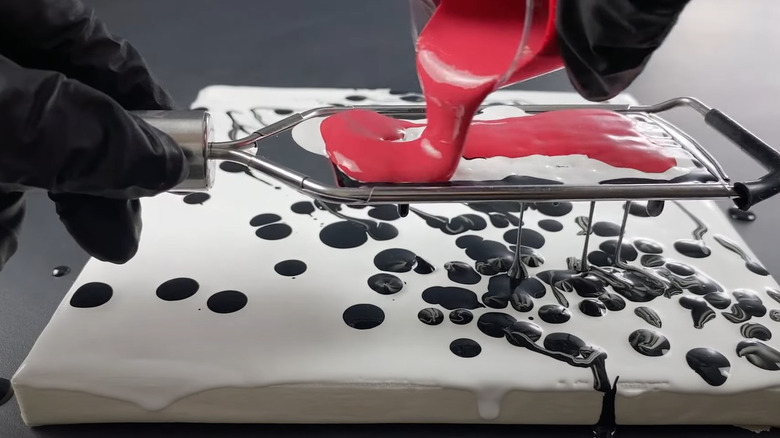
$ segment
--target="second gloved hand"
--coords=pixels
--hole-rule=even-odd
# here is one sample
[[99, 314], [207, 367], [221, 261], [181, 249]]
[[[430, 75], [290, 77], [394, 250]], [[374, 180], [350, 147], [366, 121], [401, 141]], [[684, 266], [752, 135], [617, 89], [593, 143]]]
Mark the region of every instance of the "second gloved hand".
[[188, 169], [185, 154], [174, 141], [132, 114], [128, 110], [172, 109], [171, 100], [153, 79], [141, 57], [129, 44], [109, 34], [92, 13], [78, 1], [31, 0], [24, 2], [6, 2], [0, 5], [0, 157], [0, 269], [14, 253], [24, 212], [24, 192], [36, 189], [47, 191], [64, 226], [83, 249], [100, 260], [119, 263], [129, 260], [137, 250], [141, 227], [139, 198], [158, 194], [174, 187], [186, 178]]

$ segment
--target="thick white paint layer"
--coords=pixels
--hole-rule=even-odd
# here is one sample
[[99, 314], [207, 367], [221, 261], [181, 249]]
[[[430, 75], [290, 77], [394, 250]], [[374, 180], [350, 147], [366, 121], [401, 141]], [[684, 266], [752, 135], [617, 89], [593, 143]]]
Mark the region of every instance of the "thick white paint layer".
[[[471, 263], [452, 237], [431, 228], [414, 214], [391, 223], [400, 230], [400, 237], [386, 242], [369, 241], [358, 249], [340, 250], [324, 246], [318, 238], [322, 225], [339, 220], [320, 209], [308, 216], [290, 212], [291, 203], [309, 199], [287, 188], [277, 190], [243, 175], [219, 171], [211, 199], [202, 205], [185, 205], [178, 196], [164, 195], [143, 201], [145, 229], [137, 257], [121, 267], [90, 260], [13, 379], [25, 413], [39, 419], [65, 407], [54, 401], [28, 399], [27, 388], [62, 390], [125, 401], [149, 411], [160, 411], [186, 397], [219, 388], [254, 388], [288, 384], [294, 387], [387, 388], [432, 387], [469, 390], [477, 402], [467, 411], [447, 415], [470, 417], [477, 411], [486, 422], [500, 414], [502, 402], [510, 393], [552, 392], [565, 401], [574, 394], [593, 393], [591, 373], [482, 334], [475, 325], [480, 315], [494, 309], [476, 309], [473, 322], [462, 327], [447, 321], [435, 328], [418, 322], [417, 311], [428, 306], [420, 296], [428, 286], [451, 285], [443, 266], [454, 259]], [[703, 401], [720, 394], [768, 391], [780, 385], [780, 373], [761, 370], [736, 355], [735, 346], [741, 339], [739, 327], [719, 315], [700, 330], [694, 328], [690, 313], [673, 299], [659, 298], [650, 304], [664, 320], [661, 331], [670, 339], [671, 349], [664, 357], [649, 358], [634, 352], [627, 340], [633, 329], [653, 328], [633, 314], [635, 303], [601, 318], [586, 317], [577, 308], [580, 298], [570, 292], [572, 320], [564, 325], [547, 324], [536, 315], [536, 308], [556, 302], [548, 287], [548, 294], [535, 300], [535, 311], [524, 315], [510, 308], [502, 310], [521, 320], [531, 317], [547, 333], [566, 331], [608, 351], [607, 368], [611, 380], [620, 375], [619, 396], [626, 397], [664, 393], [664, 406], [674, 402], [676, 393], [700, 395]], [[756, 291], [769, 309], [780, 306], [764, 293], [767, 287], [779, 288], [771, 277], [759, 277], [746, 270], [738, 255], [719, 247], [711, 235], [721, 233], [753, 255], [715, 203], [686, 201], [685, 205], [711, 228], [704, 238], [715, 254], [699, 261], [676, 254], [671, 244], [678, 239], [690, 238], [694, 223], [671, 203], [660, 218], [629, 218], [627, 238], [646, 237], [662, 243], [666, 256], [694, 265], [720, 282], [728, 292], [742, 287]], [[205, 106], [215, 113], [218, 135], [225, 136], [230, 125], [219, 113], [226, 108], [247, 110], [256, 102], [301, 110], [337, 99], [326, 92], [307, 90], [262, 90], [222, 88], [204, 91], [194, 106]], [[394, 247], [412, 250], [438, 268], [434, 274], [397, 273], [407, 284], [397, 295], [383, 296], [368, 290], [365, 279], [378, 272], [371, 261], [377, 252]], [[548, 243], [540, 250], [547, 261], [542, 268], [528, 268], [532, 275], [543, 269], [564, 269], [567, 256], [578, 256], [584, 239], [573, 219], [587, 214], [588, 204], [579, 202], [572, 213], [559, 219], [565, 228], [557, 233], [542, 232], [535, 223], [548, 218], [533, 210], [526, 213], [525, 222], [544, 235]], [[684, 352], [697, 347], [716, 348], [731, 361], [730, 378], [722, 387], [710, 387], [687, 366]], [[378, 328], [362, 331], [350, 328], [342, 321], [343, 310], [356, 303], [371, 303], [382, 307], [387, 318]], [[72, 293], [84, 283], [102, 281], [114, 287], [114, 297], [102, 307], [79, 310], [68, 305]], [[256, 238], [249, 219], [260, 213], [277, 213], [294, 231], [289, 238], [272, 242]], [[159, 284], [176, 277], [194, 277], [201, 285], [196, 295], [178, 302], [163, 302], [154, 293]], [[249, 298], [246, 308], [232, 314], [215, 314], [205, 307], [210, 294], [227, 289], [242, 290]], [[476, 340], [483, 348], [481, 355], [467, 360], [448, 351], [451, 340], [467, 337]], [[306, 261], [309, 270], [293, 280], [274, 273], [273, 265], [288, 258]], [[460, 204], [416, 205], [425, 212], [448, 217], [475, 212]], [[598, 203], [595, 221], [620, 222], [621, 203]], [[222, 417], [230, 406], [212, 405], [197, 407], [199, 422]], [[477, 234], [497, 242], [508, 229], [489, 227]], [[775, 331], [780, 325], [767, 316], [752, 319]], [[487, 289], [487, 277], [477, 285], [465, 287], [481, 296]], [[345, 215], [368, 219], [367, 210], [344, 209]], [[100, 412], [75, 412], [73, 416], [85, 422]], [[591, 236], [592, 249], [607, 238]], [[312, 413], [301, 412], [301, 421], [310, 421]], [[778, 422], [768, 408], [766, 422]], [[264, 113], [269, 123], [282, 118]], [[659, 419], [673, 425], [678, 418]], [[778, 349], [777, 336], [768, 343]], [[164, 411], [155, 421], [166, 421]]]

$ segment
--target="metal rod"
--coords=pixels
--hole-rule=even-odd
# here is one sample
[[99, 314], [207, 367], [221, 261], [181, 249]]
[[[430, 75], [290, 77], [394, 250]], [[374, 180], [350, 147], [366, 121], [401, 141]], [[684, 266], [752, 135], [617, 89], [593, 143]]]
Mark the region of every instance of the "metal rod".
[[518, 280], [524, 279], [528, 277], [527, 271], [521, 259], [521, 247], [523, 223], [525, 207], [524, 203], [520, 203], [520, 209], [518, 231], [516, 241], [516, 246], [512, 265], [508, 272], [508, 277]]
[[581, 262], [579, 272], [586, 272], [588, 269], [588, 262], [587, 260], [589, 241], [592, 230], [592, 224], [595, 208], [595, 201], [591, 201], [590, 206], [587, 226], [586, 229], [585, 241], [584, 243]]
[[613, 266], [621, 265], [620, 260], [622, 244], [625, 232], [628, 217], [631, 204], [631, 201], [626, 201], [624, 208], [624, 212], [619, 235], [614, 255]]

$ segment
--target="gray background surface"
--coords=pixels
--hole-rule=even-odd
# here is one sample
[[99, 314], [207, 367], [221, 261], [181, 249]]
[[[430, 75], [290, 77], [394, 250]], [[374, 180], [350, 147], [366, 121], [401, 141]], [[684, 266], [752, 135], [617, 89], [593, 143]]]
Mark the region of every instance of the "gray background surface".
[[[140, 49], [157, 75], [181, 106], [188, 106], [199, 89], [212, 84], [307, 87], [384, 87], [418, 90], [406, 0], [136, 0], [132, 1], [88, 0], [113, 31], [129, 39]], [[665, 46], [654, 57], [645, 73], [628, 91], [646, 104], [681, 95], [691, 95], [723, 110], [776, 147], [780, 147], [780, 123], [775, 105], [780, 94], [778, 47], [780, 43], [780, 3], [776, 0], [693, 0]], [[15, 372], [88, 258], [68, 237], [45, 196], [34, 194], [29, 199], [29, 210], [18, 254], [0, 274], [0, 376], [9, 377]], [[28, 428], [22, 424], [15, 400], [0, 407], [0, 437], [68, 437], [187, 436], [192, 437], [307, 436], [338, 437], [424, 435], [475, 436], [590, 436], [589, 428], [531, 427], [389, 426], [104, 425]], [[779, 239], [771, 233], [780, 219], [780, 197], [755, 207], [757, 222], [735, 224], [753, 250], [775, 276], [780, 275], [780, 255], [776, 250]], [[709, 129], [694, 115], [672, 113], [669, 117], [714, 152], [735, 180], [756, 176], [760, 168]], [[696, 436], [754, 436], [749, 432], [731, 428], [624, 428], [620, 428], [623, 437], [648, 437], [663, 434]], [[572, 91], [564, 75], [558, 73], [512, 88]], [[74, 268], [71, 274], [62, 278], [51, 277], [52, 267], [63, 264]]]

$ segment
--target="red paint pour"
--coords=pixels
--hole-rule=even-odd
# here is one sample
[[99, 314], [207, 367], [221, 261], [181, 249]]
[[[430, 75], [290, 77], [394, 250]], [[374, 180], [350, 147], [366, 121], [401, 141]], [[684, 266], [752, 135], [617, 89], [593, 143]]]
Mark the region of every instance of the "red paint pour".
[[[562, 65], [555, 38], [555, 0], [534, 0], [530, 27], [526, 27], [526, 2], [519, 0], [443, 0], [417, 40], [417, 70], [426, 99], [427, 126], [419, 139], [403, 142], [405, 128], [421, 126], [362, 110], [346, 111], [327, 118], [320, 127], [329, 157], [348, 176], [361, 182], [440, 182], [449, 180], [456, 170], [460, 157], [479, 158], [495, 156], [518, 157], [537, 154], [554, 155], [584, 154], [607, 162], [651, 172], [664, 171], [675, 164], [674, 159], [665, 156], [634, 129], [631, 121], [614, 113], [603, 111], [563, 111], [496, 121], [471, 123], [476, 111], [487, 95], [499, 88], [559, 69]], [[526, 43], [523, 52], [519, 51], [524, 34]]]

